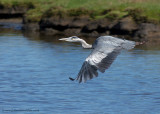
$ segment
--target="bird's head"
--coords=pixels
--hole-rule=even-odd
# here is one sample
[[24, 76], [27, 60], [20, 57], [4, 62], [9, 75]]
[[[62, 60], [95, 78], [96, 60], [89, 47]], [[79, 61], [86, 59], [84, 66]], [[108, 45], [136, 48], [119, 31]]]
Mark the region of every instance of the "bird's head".
[[71, 42], [79, 42], [81, 39], [79, 37], [75, 36], [71, 36], [71, 37], [58, 39], [61, 40]]

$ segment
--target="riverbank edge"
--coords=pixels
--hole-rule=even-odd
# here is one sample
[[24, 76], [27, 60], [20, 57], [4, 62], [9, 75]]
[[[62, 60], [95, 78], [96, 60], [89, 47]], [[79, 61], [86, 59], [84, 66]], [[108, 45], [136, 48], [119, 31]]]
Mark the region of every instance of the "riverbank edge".
[[55, 35], [62, 34], [68, 36], [74, 36], [72, 35], [79, 36], [96, 37], [104, 35], [110, 35], [132, 40], [137, 41], [146, 41], [155, 42], [160, 41], [160, 25], [158, 24], [153, 23], [149, 22], [142, 22], [140, 23], [135, 21], [132, 16], [127, 16], [120, 19], [115, 19], [113, 20], [105, 18], [98, 19], [96, 20], [90, 19], [90, 17], [86, 15], [78, 16], [67, 16], [63, 17], [59, 16], [56, 15], [56, 16], [41, 18], [39, 22], [29, 22], [25, 14], [28, 9], [20, 8], [16, 8], [0, 10], [0, 14], [1, 20], [4, 16], [3, 20], [7, 19], [16, 18], [22, 18], [22, 21], [23, 25], [22, 30], [26, 31], [37, 32], [38, 32], [49, 35]]

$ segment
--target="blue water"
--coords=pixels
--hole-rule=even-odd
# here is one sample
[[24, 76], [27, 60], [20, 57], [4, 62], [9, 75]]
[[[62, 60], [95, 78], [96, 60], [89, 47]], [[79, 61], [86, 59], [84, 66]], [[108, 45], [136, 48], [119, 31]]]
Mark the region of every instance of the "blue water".
[[107, 71], [103, 74], [99, 72], [99, 77], [91, 80], [86, 83], [79, 84], [79, 83], [70, 81], [67, 77], [76, 77], [83, 62], [90, 52], [92, 50], [82, 49], [80, 45], [64, 42], [59, 42], [58, 39], [50, 42], [27, 37], [20, 32], [8, 31], [0, 32], [0, 113], [23, 114], [88, 114], [160, 114], [160, 50], [155, 50], [151, 49], [147, 50], [138, 47], [130, 51], [123, 51], [118, 57]]

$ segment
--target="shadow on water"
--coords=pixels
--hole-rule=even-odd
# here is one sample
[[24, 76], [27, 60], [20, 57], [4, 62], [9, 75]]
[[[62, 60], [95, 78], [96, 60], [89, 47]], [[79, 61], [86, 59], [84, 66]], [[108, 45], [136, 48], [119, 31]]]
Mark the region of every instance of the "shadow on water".
[[[53, 36], [51, 35], [42, 34], [38, 32], [31, 32], [33, 33], [27, 32], [23, 32], [24, 37], [26, 37], [30, 40], [42, 41], [56, 43], [63, 43], [63, 41], [59, 41], [60, 38], [68, 37], [70, 36], [56, 35]], [[137, 49], [148, 50], [160, 50], [160, 42], [147, 42], [147, 43], [142, 45], [136, 46]], [[96, 38], [90, 37], [80, 37], [83, 39], [88, 43], [91, 44], [96, 40]], [[78, 43], [73, 43], [76, 44], [80, 44]], [[73, 35], [74, 37], [74, 34]]]
[[[56, 35], [52, 36], [54, 35], [49, 35], [37, 32], [31, 32], [33, 33], [25, 32], [24, 30], [23, 34], [25, 38], [26, 37], [31, 40], [35, 40], [39, 41], [40, 40], [48, 42], [56, 43], [60, 43], [64, 42], [59, 40], [61, 38], [70, 37], [68, 36], [60, 35]], [[85, 37], [80, 37], [83, 39], [87, 42], [89, 43], [93, 43], [96, 39], [97, 38]], [[77, 44], [76, 42], [75, 44]], [[74, 34], [73, 35], [74, 37]]]
[[[21, 31], [22, 25], [19, 21], [19, 19], [17, 23], [17, 20], [15, 23], [11, 22], [0, 22], [0, 32], [1, 34], [10, 32], [11, 34], [13, 31], [14, 35], [15, 33], [21, 35], [19, 34], [24, 34], [22, 35], [30, 40], [39, 41], [41, 41], [48, 42], [56, 44], [60, 43], [64, 43], [63, 41], [59, 41], [58, 39], [66, 37], [70, 37], [69, 36], [59, 35], [61, 34], [57, 35], [49, 35], [42, 33], [38, 32], [26, 31]], [[148, 50], [160, 50], [160, 40], [159, 42], [155, 41], [151, 42], [147, 42], [147, 43], [142, 45], [136, 46], [137, 49]], [[90, 44], [92, 44], [96, 39], [97, 38], [90, 37], [86, 36], [88, 37], [80, 37]], [[76, 44], [80, 45], [78, 44], [80, 43], [74, 43], [76, 47]], [[74, 34], [73, 35], [74, 37]]]

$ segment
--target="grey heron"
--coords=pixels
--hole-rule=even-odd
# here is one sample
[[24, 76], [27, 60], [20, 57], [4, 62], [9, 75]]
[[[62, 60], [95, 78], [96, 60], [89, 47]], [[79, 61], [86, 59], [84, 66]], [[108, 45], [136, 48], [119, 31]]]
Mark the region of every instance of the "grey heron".
[[103, 73], [104, 73], [106, 69], [108, 69], [113, 62], [121, 51], [123, 49], [129, 50], [133, 48], [134, 48], [137, 43], [136, 42], [127, 40], [114, 37], [110, 36], [101, 36], [95, 40], [95, 42], [91, 45], [87, 43], [86, 42], [86, 41], [76, 36], [73, 36], [71, 37], [58, 39], [61, 40], [71, 42], [79, 42], [81, 43], [83, 48], [91, 48], [93, 49], [89, 56], [87, 57], [82, 66], [76, 78], [75, 79], [71, 78], [69, 79], [74, 80], [76, 80], [80, 82], [78, 83], [84, 82], [98, 76], [98, 70]]

